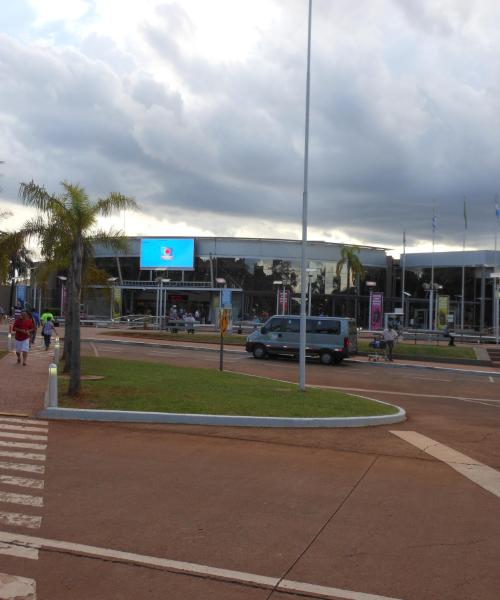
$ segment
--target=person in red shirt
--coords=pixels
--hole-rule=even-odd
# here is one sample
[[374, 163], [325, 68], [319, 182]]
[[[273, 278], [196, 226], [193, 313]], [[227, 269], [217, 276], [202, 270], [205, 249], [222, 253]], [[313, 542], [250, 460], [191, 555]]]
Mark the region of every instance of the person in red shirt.
[[21, 364], [21, 355], [23, 360], [23, 366], [26, 366], [29, 349], [30, 338], [33, 327], [33, 321], [28, 317], [27, 312], [23, 310], [20, 317], [15, 322], [13, 328], [13, 332], [15, 332], [16, 353], [17, 357], [17, 362]]

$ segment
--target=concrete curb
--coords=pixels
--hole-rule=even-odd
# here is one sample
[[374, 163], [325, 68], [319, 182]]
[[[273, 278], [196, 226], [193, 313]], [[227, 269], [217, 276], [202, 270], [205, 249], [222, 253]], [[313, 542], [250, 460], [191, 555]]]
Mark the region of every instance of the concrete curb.
[[377, 400], [372, 400], [376, 402], [396, 407], [399, 411], [395, 414], [379, 416], [363, 417], [328, 418], [299, 418], [242, 416], [170, 413], [128, 411], [98, 410], [65, 408], [46, 408], [36, 415], [41, 418], [55, 420], [68, 420], [114, 422], [203, 425], [278, 428], [321, 428], [362, 427], [400, 423], [406, 420], [406, 412], [401, 407]]

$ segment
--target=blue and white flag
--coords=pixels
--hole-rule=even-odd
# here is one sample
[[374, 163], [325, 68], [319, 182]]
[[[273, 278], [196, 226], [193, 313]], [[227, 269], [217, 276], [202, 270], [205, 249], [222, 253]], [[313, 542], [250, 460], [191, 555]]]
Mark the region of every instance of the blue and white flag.
[[500, 206], [498, 202], [498, 201], [495, 202], [496, 210], [496, 217], [499, 223], [500, 223]]
[[436, 228], [437, 221], [435, 209], [434, 207], [433, 212], [432, 223], [432, 227], [433, 233], [435, 232]]

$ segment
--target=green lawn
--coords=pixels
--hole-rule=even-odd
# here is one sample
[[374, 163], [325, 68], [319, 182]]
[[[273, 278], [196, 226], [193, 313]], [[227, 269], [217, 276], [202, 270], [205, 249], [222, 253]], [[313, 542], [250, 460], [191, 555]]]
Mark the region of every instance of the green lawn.
[[[431, 358], [435, 357], [440, 358], [460, 358], [477, 360], [476, 354], [472, 348], [467, 346], [449, 346], [446, 344], [441, 345], [421, 344], [416, 344], [401, 342], [395, 344], [394, 349], [394, 357], [427, 357]], [[358, 339], [358, 349], [362, 352], [373, 352], [373, 349], [369, 347], [369, 340]]]
[[7, 351], [1, 351], [0, 349], [0, 360], [9, 353], [5, 352]]
[[[124, 331], [117, 330], [112, 332], [106, 332], [104, 335], [132, 338], [136, 338], [169, 341], [173, 341], [196, 342], [220, 344], [220, 334], [213, 332], [189, 334], [182, 331], [176, 334], [165, 332], [143, 330], [135, 331], [128, 330]], [[224, 345], [235, 345], [244, 346], [246, 341], [246, 335], [226, 334], [224, 337]]]
[[[83, 393], [80, 401], [72, 401], [66, 396], [60, 397], [60, 406], [120, 410], [257, 416], [326, 417], [369, 416], [397, 413], [396, 408], [337, 391], [312, 388], [301, 394], [296, 385], [237, 374], [206, 369], [172, 366], [163, 364], [107, 358], [83, 357], [83, 374], [104, 375], [104, 380], [82, 381]], [[61, 390], [66, 389], [67, 382], [60, 380]]]

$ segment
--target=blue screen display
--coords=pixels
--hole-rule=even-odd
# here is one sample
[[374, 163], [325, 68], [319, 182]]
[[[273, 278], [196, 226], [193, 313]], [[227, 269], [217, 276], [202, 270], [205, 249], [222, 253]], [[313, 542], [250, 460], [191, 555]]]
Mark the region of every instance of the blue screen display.
[[145, 238], [141, 240], [140, 269], [175, 269], [190, 270], [194, 268], [194, 238], [177, 239], [173, 238], [155, 238], [151, 239]]

